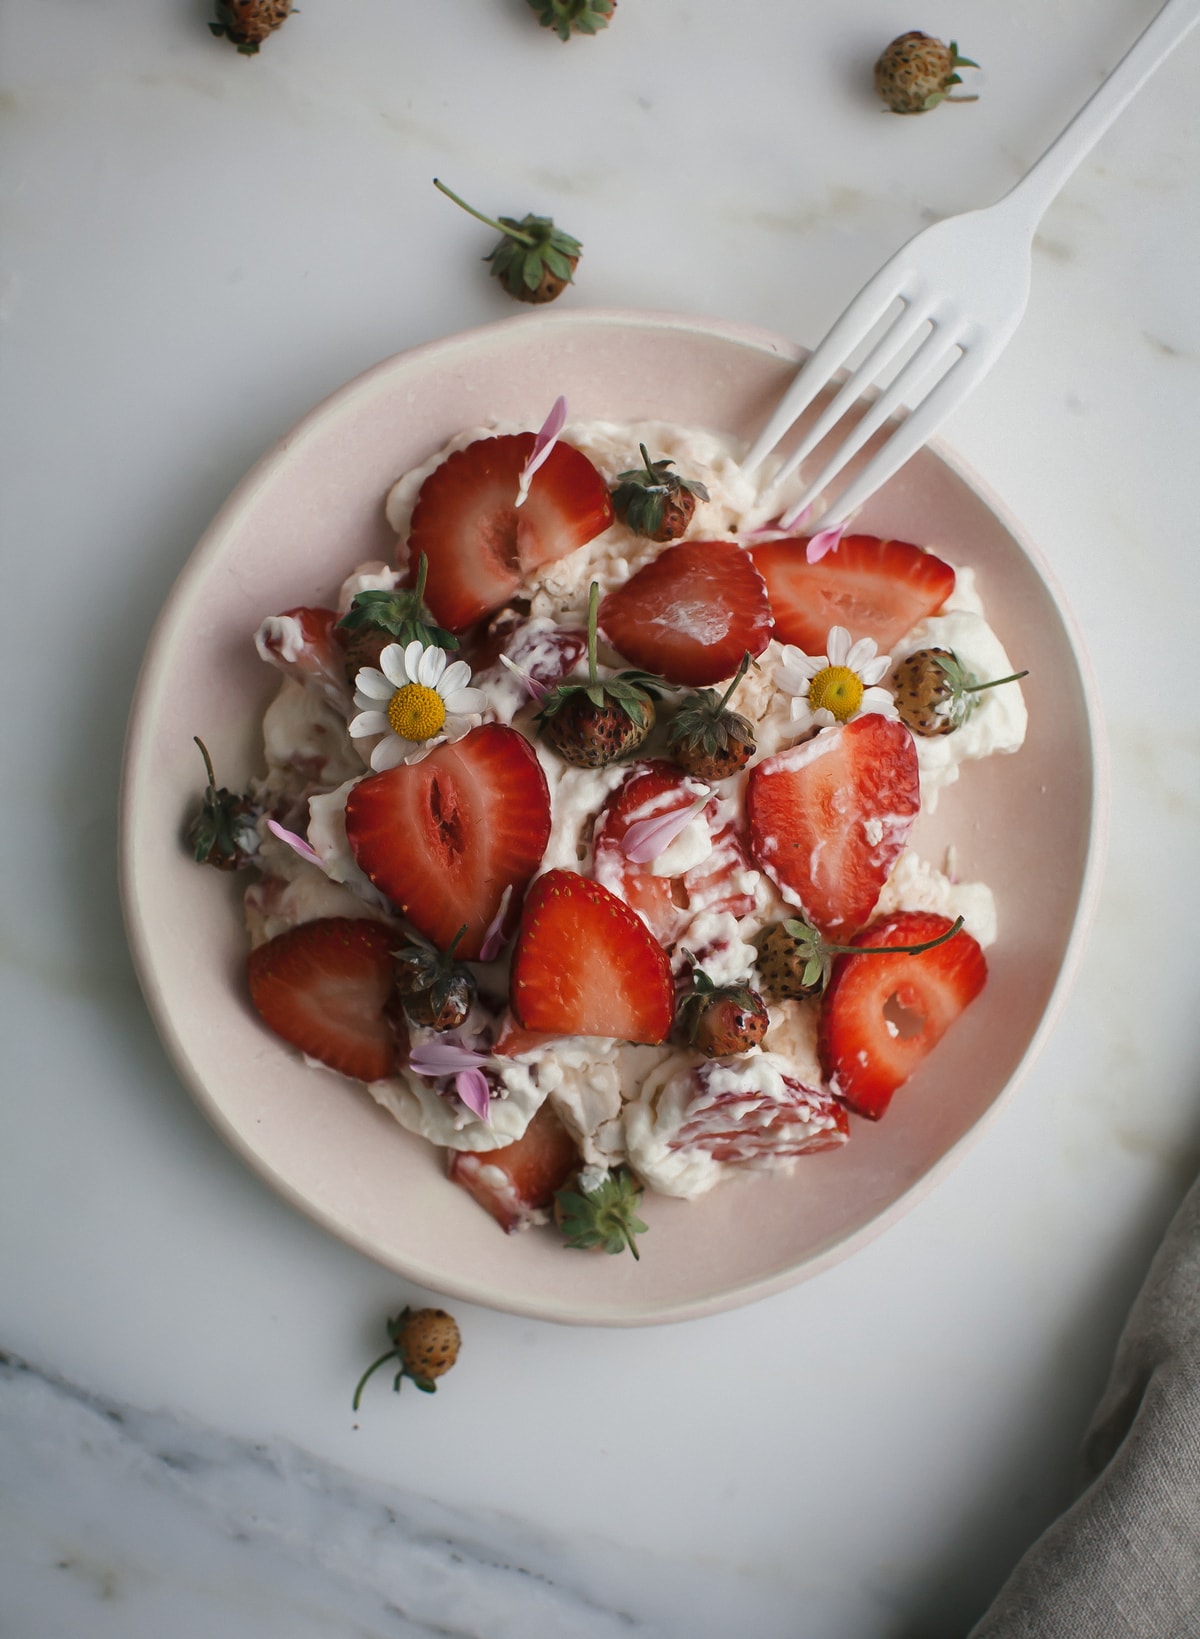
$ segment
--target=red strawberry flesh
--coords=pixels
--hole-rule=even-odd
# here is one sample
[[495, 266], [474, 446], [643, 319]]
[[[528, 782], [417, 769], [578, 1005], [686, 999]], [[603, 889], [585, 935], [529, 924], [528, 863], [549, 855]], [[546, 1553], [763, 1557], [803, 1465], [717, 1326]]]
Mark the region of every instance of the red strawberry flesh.
[[[875, 1120], [884, 1114], [896, 1089], [906, 1081], [987, 982], [987, 965], [979, 944], [962, 929], [945, 942], [919, 954], [843, 955], [835, 959], [821, 1014], [819, 1048], [823, 1070], [837, 1096], [855, 1113]], [[918, 944], [937, 938], [952, 926], [950, 919], [937, 913], [899, 912], [872, 925], [851, 941], [858, 947]]]
[[904, 542], [861, 535], [847, 535], [833, 551], [815, 563], [807, 562], [805, 539], [773, 541], [752, 549], [751, 555], [766, 584], [777, 640], [798, 646], [810, 655], [824, 654], [830, 627], [845, 626], [853, 638], [872, 637], [881, 653], [890, 654], [903, 636], [919, 621], [937, 612], [955, 587], [955, 574], [951, 566], [918, 546]]
[[252, 1002], [265, 1023], [277, 1034], [309, 1056], [346, 1075], [372, 1082], [393, 1074], [407, 1045], [396, 1037], [403, 1024], [389, 1016], [392, 993], [392, 952], [397, 936], [380, 922], [358, 918], [325, 918], [299, 924], [251, 951], [246, 968]]
[[437, 622], [457, 633], [504, 606], [537, 569], [572, 552], [608, 527], [614, 517], [606, 481], [581, 452], [559, 441], [533, 477], [525, 503], [516, 505], [521, 474], [534, 446], [533, 433], [479, 439], [448, 456], [423, 482], [413, 512], [408, 542], [409, 563], [415, 566], [423, 552], [429, 564], [424, 600]]
[[842, 943], [866, 922], [903, 847], [920, 806], [918, 761], [911, 733], [901, 722], [869, 713], [841, 726], [833, 727], [752, 767], [746, 784], [751, 850], [755, 860], [826, 936]]
[[554, 1197], [580, 1165], [578, 1147], [547, 1100], [536, 1111], [522, 1137], [506, 1147], [488, 1151], [453, 1151], [449, 1166], [449, 1176], [468, 1191], [509, 1233], [530, 1226], [552, 1205]]
[[537, 879], [528, 893], [514, 950], [510, 984], [510, 1005], [517, 1022], [527, 1030], [656, 1044], [663, 1041], [673, 1026], [674, 988], [668, 956], [635, 912], [605, 888], [574, 873], [555, 868]]
[[346, 807], [347, 838], [358, 865], [415, 927], [444, 951], [465, 924], [456, 954], [464, 959], [476, 959], [506, 890], [512, 888], [506, 933], [515, 923], [522, 893], [539, 864], [550, 836], [551, 812], [547, 781], [534, 751], [521, 734], [505, 725], [486, 723], [455, 743], [438, 746], [420, 761], [365, 778], [351, 791]]
[[771, 637], [771, 618], [765, 586], [749, 555], [736, 543], [725, 541], [689, 541], [666, 549], [601, 601], [597, 623], [611, 644], [630, 662], [680, 685], [707, 686], [732, 676], [746, 651], [758, 656]]

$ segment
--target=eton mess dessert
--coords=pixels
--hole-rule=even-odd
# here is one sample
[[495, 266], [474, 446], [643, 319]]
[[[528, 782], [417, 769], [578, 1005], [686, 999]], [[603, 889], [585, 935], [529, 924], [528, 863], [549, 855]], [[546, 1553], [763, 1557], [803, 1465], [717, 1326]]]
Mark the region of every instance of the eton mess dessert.
[[985, 949], [998, 935], [992, 892], [913, 852], [909, 831], [971, 759], [1019, 749], [1027, 720], [1018, 677], [984, 615], [970, 575], [918, 544], [851, 533], [785, 531], [723, 437], [663, 424], [567, 424], [562, 399], [541, 430], [471, 429], [395, 484], [385, 499], [396, 559], [362, 564], [344, 581], [334, 607], [293, 607], [261, 621], [256, 648], [282, 679], [263, 721], [265, 772], [244, 794], [220, 790], [202, 744], [209, 785], [189, 836], [197, 860], [256, 873], [245, 895], [248, 997], [264, 1023], [309, 1059], [356, 1081], [405, 1128], [444, 1150], [448, 1174], [510, 1231], [556, 1220], [568, 1246], [637, 1251], [645, 1192], [695, 1198], [734, 1176], [790, 1170], [852, 1139], [854, 1118], [876, 1119], [987, 981]]

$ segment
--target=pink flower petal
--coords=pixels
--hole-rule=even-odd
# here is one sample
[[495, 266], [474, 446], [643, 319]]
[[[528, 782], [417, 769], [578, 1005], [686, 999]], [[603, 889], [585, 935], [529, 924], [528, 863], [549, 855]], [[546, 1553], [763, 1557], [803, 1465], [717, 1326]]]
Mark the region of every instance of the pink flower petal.
[[425, 1042], [411, 1049], [408, 1068], [419, 1076], [434, 1079], [476, 1068], [489, 1063], [488, 1056], [463, 1047], [457, 1042]]
[[536, 436], [532, 451], [519, 477], [518, 492], [515, 505], [519, 508], [528, 496], [532, 478], [549, 456], [554, 445], [566, 422], [567, 414], [567, 404], [564, 397], [559, 396], [555, 401], [545, 422]]
[[268, 829], [277, 837], [288, 845], [299, 857], [323, 870], [324, 866], [322, 859], [306, 840], [297, 834], [286, 829], [272, 818], [267, 821]]
[[812, 536], [807, 543], [806, 558], [809, 563], [815, 563], [837, 548], [845, 532], [846, 525], [842, 524], [834, 528], [820, 531]]
[[465, 1106], [484, 1123], [490, 1122], [491, 1089], [481, 1069], [469, 1068], [459, 1072], [455, 1079], [455, 1089], [458, 1096]]
[[547, 687], [532, 677], [532, 675], [512, 661], [508, 656], [501, 654], [499, 658], [500, 662], [519, 679], [533, 701], [538, 704], [543, 703], [549, 691]]
[[504, 944], [503, 925], [512, 895], [512, 884], [508, 884], [504, 891], [496, 914], [487, 928], [480, 950], [479, 960], [486, 962], [492, 961], [499, 953]]
[[635, 864], [651, 863], [660, 856], [691, 822], [706, 808], [714, 793], [710, 787], [687, 808], [674, 810], [664, 815], [657, 815], [629, 826], [621, 840], [621, 848], [626, 857]]

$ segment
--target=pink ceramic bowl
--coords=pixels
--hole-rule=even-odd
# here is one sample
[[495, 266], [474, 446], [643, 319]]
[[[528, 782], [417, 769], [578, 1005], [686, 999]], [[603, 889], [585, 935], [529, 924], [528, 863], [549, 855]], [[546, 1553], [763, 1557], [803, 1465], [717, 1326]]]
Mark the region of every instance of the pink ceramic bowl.
[[465, 427], [500, 418], [537, 426], [557, 393], [567, 396], [572, 418], [662, 419], [750, 438], [795, 370], [801, 352], [783, 339], [737, 326], [653, 315], [578, 312], [524, 316], [420, 348], [377, 365], [319, 406], [252, 470], [212, 524], [174, 587], [149, 646], [129, 728], [122, 805], [121, 866], [128, 933], [151, 1012], [183, 1079], [222, 1135], [275, 1189], [337, 1235], [404, 1276], [450, 1296], [551, 1320], [620, 1326], [683, 1319], [750, 1301], [824, 1268], [879, 1232], [930, 1187], [1001, 1106], [1049, 1032], [1072, 974], [1095, 889], [1104, 808], [1095, 715], [1085, 669], [1045, 565], [1014, 523], [946, 451], [924, 450], [875, 499], [859, 521], [864, 531], [914, 540], [975, 569], [989, 617], [1017, 664], [1031, 666], [1029, 739], [1020, 754], [972, 765], [913, 836], [920, 853], [936, 860], [952, 838], [961, 876], [992, 884], [1001, 922], [987, 989], [876, 1125], [855, 1119], [849, 1146], [803, 1160], [789, 1179], [746, 1176], [692, 1203], [647, 1196], [643, 1258], [575, 1255], [544, 1231], [507, 1237], [465, 1193], [445, 1180], [440, 1152], [404, 1131], [360, 1089], [333, 1073], [311, 1068], [260, 1024], [246, 999], [240, 883], [193, 865], [180, 838], [203, 781], [193, 735], [206, 739], [221, 783], [236, 788], [258, 768], [260, 718], [278, 677], [257, 659], [251, 637], [263, 616], [294, 605], [329, 603], [352, 565], [391, 554], [382, 501], [391, 483]]

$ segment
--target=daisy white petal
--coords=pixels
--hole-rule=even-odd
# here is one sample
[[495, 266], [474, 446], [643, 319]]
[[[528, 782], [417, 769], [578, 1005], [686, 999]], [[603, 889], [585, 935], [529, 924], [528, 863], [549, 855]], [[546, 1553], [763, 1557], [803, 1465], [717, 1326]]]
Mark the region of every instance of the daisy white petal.
[[381, 671], [373, 667], [364, 667], [359, 669], [356, 678], [356, 700], [359, 693], [373, 701], [390, 699], [396, 685], [391, 682]]
[[408, 760], [406, 754], [412, 747], [412, 743], [390, 734], [378, 740], [370, 755], [370, 765], [375, 772], [385, 772]]
[[841, 626], [835, 626], [830, 629], [827, 639], [827, 649], [828, 663], [832, 666], [844, 667], [848, 665], [852, 645], [849, 631]]
[[471, 674], [469, 665], [464, 660], [456, 660], [446, 666], [437, 685], [438, 691], [448, 703], [453, 693], [469, 684]]
[[388, 733], [390, 726], [386, 715], [378, 710], [367, 710], [349, 721], [348, 732], [351, 738], [358, 739]]
[[448, 712], [464, 714], [481, 713], [486, 707], [488, 703], [487, 695], [483, 690], [471, 687], [461, 688], [449, 693], [443, 692], [442, 697]]
[[861, 674], [863, 665], [873, 659], [877, 653], [877, 646], [873, 639], [865, 636], [854, 641], [850, 646], [847, 654], [843, 663]]
[[434, 646], [423, 649], [414, 672], [414, 680], [426, 687], [439, 689], [439, 682], [446, 667], [446, 652], [439, 647]]
[[401, 688], [411, 680], [405, 665], [405, 649], [397, 643], [386, 645], [380, 656], [380, 668], [393, 689]]
[[894, 698], [888, 690], [869, 686], [864, 692], [859, 711], [856, 715], [876, 714], [895, 719], [898, 715]]
[[891, 656], [885, 655], [874, 658], [858, 668], [860, 677], [865, 686], [869, 687], [880, 682], [890, 669], [891, 663]]
[[403, 651], [403, 658], [405, 677], [405, 681], [420, 682], [419, 671], [422, 658], [427, 651], [425, 646], [419, 639], [414, 639], [407, 644]]

